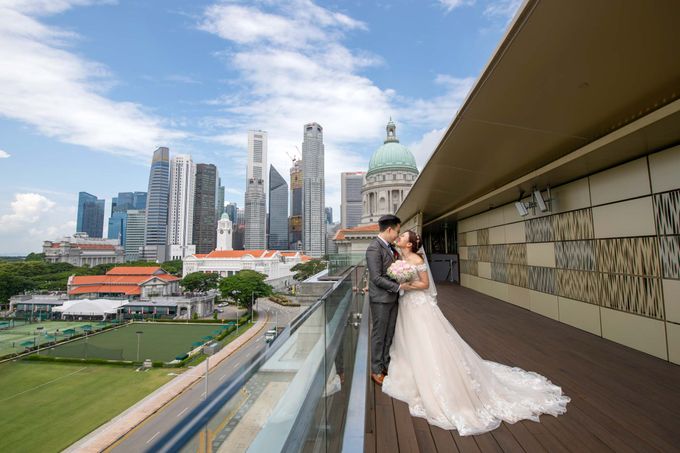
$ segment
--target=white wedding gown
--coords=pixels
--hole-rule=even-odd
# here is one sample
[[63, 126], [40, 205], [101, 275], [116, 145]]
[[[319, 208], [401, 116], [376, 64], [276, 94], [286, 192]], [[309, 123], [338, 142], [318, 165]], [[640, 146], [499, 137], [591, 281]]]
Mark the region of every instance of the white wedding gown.
[[[424, 418], [431, 424], [447, 430], [456, 429], [460, 435], [473, 435], [490, 431], [498, 427], [502, 421], [513, 423], [524, 419], [539, 421], [539, 414], [559, 415], [566, 412], [566, 406], [570, 399], [560, 388], [541, 375], [483, 359], [462, 339], [437, 306], [436, 297], [427, 290], [408, 291], [400, 298], [395, 333], [390, 352], [389, 374], [385, 377], [382, 388], [385, 393], [408, 404], [411, 415]], [[427, 264], [415, 267], [419, 271], [427, 270]]]

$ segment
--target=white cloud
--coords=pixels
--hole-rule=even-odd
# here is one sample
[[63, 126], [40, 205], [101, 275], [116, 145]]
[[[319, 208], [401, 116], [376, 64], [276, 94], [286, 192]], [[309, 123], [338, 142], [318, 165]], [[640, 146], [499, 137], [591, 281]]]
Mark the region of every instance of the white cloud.
[[511, 21], [517, 12], [523, 1], [524, 0], [495, 0], [487, 5], [484, 11], [484, 15], [490, 18], [499, 18], [505, 20], [507, 23]]
[[447, 13], [451, 11], [456, 8], [463, 6], [469, 6], [474, 4], [476, 0], [438, 0], [441, 6], [446, 9]]
[[414, 155], [419, 169], [422, 169], [430, 156], [434, 151], [436, 147], [439, 143], [446, 129], [445, 127], [443, 128], [430, 130], [423, 135], [420, 140], [409, 145], [409, 148]]
[[8, 232], [21, 230], [39, 221], [43, 215], [55, 206], [54, 202], [41, 194], [35, 193], [17, 193], [10, 205], [11, 212], [7, 214], [0, 216], [0, 232]]
[[8, 152], [1, 149], [0, 150], [0, 158], [7, 158], [11, 157], [11, 153], [10, 155]]
[[43, 134], [64, 142], [123, 155], [147, 157], [150, 151], [160, 143], [166, 143], [182, 138], [184, 134], [169, 128], [163, 119], [150, 113], [141, 104], [113, 101], [105, 96], [105, 91], [115, 83], [108, 70], [100, 64], [85, 59], [68, 50], [68, 46], [77, 37], [73, 34], [43, 23], [36, 18], [61, 12], [75, 6], [109, 2], [86, 0], [6, 0], [0, 6], [0, 59], [3, 63], [3, 69], [0, 73], [0, 115], [30, 124]]

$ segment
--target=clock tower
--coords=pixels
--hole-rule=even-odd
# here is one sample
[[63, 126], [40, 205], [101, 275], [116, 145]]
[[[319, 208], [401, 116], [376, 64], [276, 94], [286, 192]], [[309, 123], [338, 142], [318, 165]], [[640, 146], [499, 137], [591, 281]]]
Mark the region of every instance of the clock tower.
[[218, 222], [217, 233], [217, 246], [216, 250], [233, 250], [232, 245], [232, 223], [226, 213], [224, 213]]

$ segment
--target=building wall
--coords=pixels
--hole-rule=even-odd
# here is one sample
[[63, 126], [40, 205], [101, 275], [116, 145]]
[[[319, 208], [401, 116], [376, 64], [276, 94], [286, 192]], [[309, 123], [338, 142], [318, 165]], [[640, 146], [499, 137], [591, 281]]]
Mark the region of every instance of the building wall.
[[170, 172], [170, 188], [168, 218], [168, 240], [167, 244], [173, 246], [179, 246], [183, 248], [194, 244], [193, 239], [194, 198], [196, 185], [195, 181], [196, 175], [196, 166], [189, 155], [178, 155], [171, 159]]
[[127, 223], [125, 240], [124, 244], [126, 261], [135, 261], [141, 259], [141, 255], [140, 250], [144, 245], [145, 220], [146, 214], [145, 210], [128, 210], [126, 214], [127, 218]]
[[318, 258], [325, 254], [326, 236], [325, 197], [324, 160], [323, 128], [317, 122], [304, 125], [304, 139], [302, 145], [303, 191], [302, 237], [304, 250], [307, 255]]
[[169, 191], [170, 170], [169, 163], [169, 149], [165, 147], [160, 147], [154, 151], [149, 177], [145, 227], [145, 245], [152, 246], [164, 245], [167, 244], [167, 234]]
[[288, 250], [288, 239], [288, 184], [272, 165], [269, 174], [269, 220], [268, 248], [274, 250]]
[[196, 253], [209, 253], [216, 248], [216, 231], [217, 227], [216, 210], [216, 200], [217, 170], [216, 166], [212, 164], [196, 164], [196, 172], [195, 191], [193, 204], [194, 208], [193, 221], [193, 243], [196, 247]]
[[680, 146], [635, 160], [552, 189], [552, 212], [520, 217], [513, 203], [458, 221], [458, 236], [462, 285], [649, 354], [680, 364]]

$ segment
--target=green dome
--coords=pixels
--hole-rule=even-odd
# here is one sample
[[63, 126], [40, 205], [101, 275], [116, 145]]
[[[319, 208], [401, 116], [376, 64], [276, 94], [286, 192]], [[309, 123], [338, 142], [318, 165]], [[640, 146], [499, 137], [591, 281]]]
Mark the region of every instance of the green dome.
[[375, 151], [370, 160], [367, 176], [382, 171], [393, 170], [410, 171], [418, 173], [415, 159], [412, 153], [406, 147], [401, 144], [396, 136], [396, 127], [391, 119], [387, 126], [387, 137], [383, 145]]

